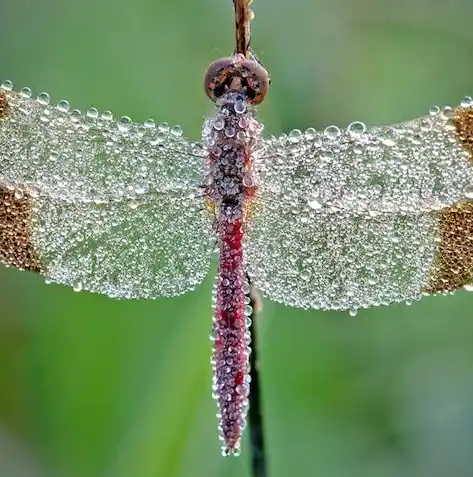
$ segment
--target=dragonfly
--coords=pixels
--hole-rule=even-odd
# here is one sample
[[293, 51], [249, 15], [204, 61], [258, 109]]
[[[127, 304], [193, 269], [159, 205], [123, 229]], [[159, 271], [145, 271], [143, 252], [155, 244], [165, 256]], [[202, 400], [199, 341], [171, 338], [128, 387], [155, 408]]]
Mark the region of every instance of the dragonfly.
[[248, 409], [251, 306], [247, 296], [252, 284], [268, 298], [289, 306], [327, 310], [347, 310], [353, 315], [360, 308], [417, 300], [427, 295], [451, 293], [462, 288], [473, 291], [473, 98], [465, 97], [457, 107], [432, 107], [424, 116], [399, 124], [369, 128], [358, 120], [343, 128], [332, 125], [321, 131], [295, 129], [278, 137], [264, 137], [256, 112], [269, 90], [269, 75], [250, 48], [251, 0], [234, 0], [236, 41], [234, 54], [211, 63], [203, 79], [206, 93], [215, 104], [215, 113], [204, 122], [201, 142], [187, 141], [180, 127], [150, 120], [137, 124], [125, 116], [117, 118], [110, 112], [90, 108], [82, 113], [63, 100], [54, 105], [45, 92], [34, 97], [29, 87], [16, 91], [9, 80], [0, 86], [0, 262], [7, 266], [42, 274], [47, 281], [120, 299], [149, 299], [179, 295], [192, 290], [205, 279], [214, 256], [218, 256], [217, 275], [213, 293], [213, 375], [212, 390], [218, 406], [219, 432], [223, 455], [238, 455]]

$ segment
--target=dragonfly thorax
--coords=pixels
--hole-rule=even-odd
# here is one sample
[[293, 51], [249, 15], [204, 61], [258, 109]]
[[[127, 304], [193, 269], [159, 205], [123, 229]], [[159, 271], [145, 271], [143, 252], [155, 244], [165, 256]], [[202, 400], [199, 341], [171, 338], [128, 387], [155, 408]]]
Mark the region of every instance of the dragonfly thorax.
[[257, 104], [261, 103], [267, 93], [269, 82], [268, 72], [255, 60], [246, 58], [243, 54], [236, 54], [234, 56], [217, 60], [209, 66], [205, 78], [205, 90], [207, 94], [212, 101], [216, 101], [223, 96], [231, 92], [239, 93], [249, 102], [253, 104]]
[[259, 180], [252, 161], [252, 154], [257, 144], [263, 127], [254, 116], [255, 106], [241, 91], [228, 91], [216, 100], [217, 109], [214, 116], [205, 122], [203, 130], [203, 142], [208, 153], [206, 166], [205, 189], [205, 194], [217, 219], [235, 221], [243, 218], [249, 202], [254, 195], [258, 186]]
[[254, 117], [254, 104], [243, 93], [231, 91], [216, 99], [216, 103], [217, 109], [214, 117], [210, 118], [205, 122], [203, 130], [203, 141], [206, 148], [225, 162], [229, 154], [233, 154], [237, 151], [248, 153], [253, 150], [257, 143], [263, 128], [262, 124]]

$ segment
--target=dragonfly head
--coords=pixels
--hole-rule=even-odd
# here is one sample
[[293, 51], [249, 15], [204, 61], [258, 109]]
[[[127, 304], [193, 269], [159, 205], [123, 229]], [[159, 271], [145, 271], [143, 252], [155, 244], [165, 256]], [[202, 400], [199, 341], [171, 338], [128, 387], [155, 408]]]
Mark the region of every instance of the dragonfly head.
[[246, 101], [252, 104], [258, 104], [262, 102], [267, 92], [269, 85], [269, 77], [267, 71], [256, 60], [247, 58], [241, 54], [237, 54], [231, 57], [223, 58], [217, 60], [210, 65], [205, 76], [205, 81], [204, 85], [206, 93], [211, 100], [215, 102], [223, 95], [230, 92], [238, 92], [244, 95]]

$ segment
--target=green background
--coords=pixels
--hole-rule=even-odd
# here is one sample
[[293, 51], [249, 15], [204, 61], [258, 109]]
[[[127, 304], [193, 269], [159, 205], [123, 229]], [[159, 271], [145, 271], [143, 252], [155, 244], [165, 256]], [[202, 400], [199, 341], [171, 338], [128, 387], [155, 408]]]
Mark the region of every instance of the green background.
[[[212, 273], [197, 291], [175, 299], [125, 303], [44, 283], [39, 276], [1, 268], [0, 273], [0, 477], [96, 477], [249, 476], [249, 450], [246, 438], [241, 459], [222, 459], [217, 438], [215, 405], [211, 398], [210, 341]], [[461, 291], [453, 296], [427, 298], [419, 303], [362, 311], [354, 318], [347, 314], [294, 310], [265, 301], [260, 324], [261, 373], [270, 477], [309, 475], [329, 477], [473, 476], [473, 295]], [[272, 75], [272, 88], [260, 112], [268, 134], [278, 134], [293, 128], [324, 127], [332, 122], [343, 126], [356, 118], [372, 125], [395, 122], [422, 114], [432, 105], [457, 104], [465, 94], [473, 94], [473, 3], [469, 0], [442, 1], [424, 0], [255, 0], [252, 46]], [[47, 90], [55, 101], [66, 97], [74, 107], [84, 109], [91, 105], [143, 121], [149, 117], [182, 125], [190, 140], [198, 140], [203, 119], [213, 111], [201, 88], [206, 64], [233, 51], [233, 22], [231, 0], [81, 0], [2, 0], [0, 7], [0, 77], [11, 79], [17, 87], [30, 86], [36, 92]]]

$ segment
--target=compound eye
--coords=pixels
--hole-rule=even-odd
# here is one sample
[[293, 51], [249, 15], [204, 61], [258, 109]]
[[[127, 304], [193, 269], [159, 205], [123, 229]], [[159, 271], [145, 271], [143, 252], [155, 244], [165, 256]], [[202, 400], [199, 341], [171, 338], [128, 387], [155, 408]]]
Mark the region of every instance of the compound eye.
[[246, 87], [247, 89], [246, 94], [249, 101], [254, 104], [258, 104], [263, 101], [267, 93], [269, 85], [269, 75], [262, 65], [257, 62], [257, 61], [246, 59], [242, 66], [242, 68], [246, 74], [245, 79]]
[[204, 87], [207, 95], [212, 101], [216, 101], [221, 96], [225, 93], [225, 85], [228, 81], [232, 71], [233, 63], [232, 58], [221, 58], [212, 63], [208, 68], [205, 76]]
[[258, 62], [246, 58], [242, 55], [237, 55], [233, 57], [220, 59], [211, 64], [206, 73], [204, 86], [206, 93], [211, 100], [215, 101], [227, 92], [239, 92], [243, 94], [248, 102], [255, 104], [261, 103], [267, 92], [269, 84], [269, 78], [267, 72]]

